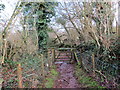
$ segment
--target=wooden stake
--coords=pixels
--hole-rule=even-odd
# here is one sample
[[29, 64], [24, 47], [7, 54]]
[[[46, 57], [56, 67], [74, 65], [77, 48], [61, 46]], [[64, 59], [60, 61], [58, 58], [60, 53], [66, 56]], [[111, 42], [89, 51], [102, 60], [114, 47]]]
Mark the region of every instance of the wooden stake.
[[73, 50], [72, 48], [70, 52], [71, 54], [71, 60], [74, 60]]
[[50, 49], [50, 66], [52, 66], [52, 49]]
[[18, 64], [17, 69], [18, 81], [18, 88], [23, 88], [22, 83], [22, 73], [21, 64]]
[[51, 66], [50, 54], [49, 49], [48, 50], [48, 58], [47, 56], [48, 60], [48, 64], [50, 68]]
[[4, 43], [3, 50], [3, 55], [1, 64], [5, 63], [4, 62], [6, 51], [7, 43], [6, 39], [4, 39]]
[[92, 54], [92, 60], [93, 70], [93, 74], [95, 77], [95, 63], [94, 54]]
[[80, 55], [81, 53], [80, 58], [81, 67], [83, 70], [82, 58], [82, 52], [80, 48]]
[[42, 64], [42, 74], [44, 78], [44, 58], [43, 54], [41, 54]]
[[55, 49], [53, 47], [52, 52], [52, 64], [55, 60]]
[[76, 52], [74, 52], [75, 57], [77, 61], [78, 65], [82, 63], [79, 62], [79, 60], [77, 56]]

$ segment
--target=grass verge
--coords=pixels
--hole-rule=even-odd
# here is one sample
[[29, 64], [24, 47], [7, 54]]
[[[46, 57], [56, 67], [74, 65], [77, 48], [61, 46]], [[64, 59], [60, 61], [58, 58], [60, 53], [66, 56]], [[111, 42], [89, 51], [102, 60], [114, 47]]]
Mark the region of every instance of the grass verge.
[[56, 68], [57, 67], [53, 66], [49, 73], [49, 74], [45, 80], [45, 85], [44, 83], [45, 88], [53, 88], [54, 83], [57, 78], [58, 74], [57, 70], [56, 72]]
[[81, 87], [85, 88], [83, 87], [88, 88], [106, 88], [102, 86], [100, 86], [98, 82], [93, 80], [93, 78], [87, 75], [80, 67], [81, 66], [76, 66], [75, 69], [75, 76], [77, 77], [79, 84], [80, 82]]

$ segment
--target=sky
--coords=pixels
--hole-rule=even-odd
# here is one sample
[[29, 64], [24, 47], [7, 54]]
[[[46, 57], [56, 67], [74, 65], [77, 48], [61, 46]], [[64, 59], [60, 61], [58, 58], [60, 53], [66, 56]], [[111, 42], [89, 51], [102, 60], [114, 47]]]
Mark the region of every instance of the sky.
[[[19, 1], [17, 0], [0, 0], [0, 4], [1, 3], [5, 5], [5, 10], [1, 12], [3, 13], [0, 14], [1, 17], [0, 20], [9, 20], [9, 19], [11, 16], [13, 12], [17, 2]], [[67, 2], [70, 1], [74, 1], [72, 0], [57, 0], [59, 2], [63, 2], [63, 1]], [[115, 14], [116, 16], [116, 20], [118, 16], [117, 17], [118, 13], [117, 11]], [[115, 2], [120, 1], [120, 0], [111, 0], [113, 1]], [[73, 0], [76, 1], [84, 1], [82, 0]], [[31, 1], [39, 1], [37, 0], [30, 0]], [[117, 8], [117, 5], [114, 6]], [[28, 1], [28, 0], [24, 0], [24, 1]], [[110, 1], [110, 0], [106, 0], [106, 1]], [[115, 22], [114, 25], [115, 27]], [[40, 1], [41, 1], [42, 0], [40, 0]], [[50, 1], [51, 1], [52, 0], [50, 0]], [[55, 1], [56, 1], [56, 0], [55, 0]]]
[[[0, 0], [0, 3], [2, 3], [5, 4], [5, 9], [3, 13], [4, 13], [4, 15], [2, 15], [2, 17], [7, 17], [10, 18], [17, 2], [18, 2], [18, 0]], [[59, 2], [65, 1], [65, 2], [68, 2], [68, 1], [74, 1], [75, 2], [75, 1], [85, 1], [85, 0], [55, 0], [55, 1], [59, 1]], [[38, 1], [38, 0], [24, 0], [24, 1]], [[111, 0], [115, 2], [120, 1], [120, 0]], [[110, 1], [110, 0], [105, 0], [105, 1]], [[40, 0], [41, 1], [41, 0]], [[48, 1], [49, 1], [49, 0]], [[50, 0], [51, 1], [51, 0]], [[95, 0], [94, 0], [95, 1]], [[99, 0], [100, 1], [100, 0]]]
[[2, 14], [1, 14], [3, 18], [10, 18], [14, 10], [16, 4], [18, 0], [0, 0], [0, 3], [5, 5], [5, 8], [3, 12], [2, 10]]

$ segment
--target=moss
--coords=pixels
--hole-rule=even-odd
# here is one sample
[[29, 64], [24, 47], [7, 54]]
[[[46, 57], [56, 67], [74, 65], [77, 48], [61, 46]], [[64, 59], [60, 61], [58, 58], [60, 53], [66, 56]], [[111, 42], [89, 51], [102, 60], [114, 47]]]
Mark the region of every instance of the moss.
[[58, 75], [58, 72], [57, 72], [55, 67], [53, 67], [50, 71], [50, 73], [46, 79], [45, 82], [46, 80], [45, 84], [45, 88], [52, 88], [56, 79]]
[[52, 88], [54, 83], [53, 84], [54, 80], [51, 78], [46, 78], [47, 82], [45, 83], [45, 87], [48, 88]]
[[75, 71], [75, 75], [78, 79], [78, 81], [81, 85], [82, 83], [84, 88], [85, 87], [92, 88], [90, 87], [97, 88], [106, 88], [101, 86], [100, 86], [97, 81], [94, 81], [92, 77], [91, 79], [91, 77], [86, 75], [84, 71], [79, 68], [79, 66], [76, 66]]
[[58, 75], [58, 72], [54, 69], [51, 70], [51, 75], [56, 76]]

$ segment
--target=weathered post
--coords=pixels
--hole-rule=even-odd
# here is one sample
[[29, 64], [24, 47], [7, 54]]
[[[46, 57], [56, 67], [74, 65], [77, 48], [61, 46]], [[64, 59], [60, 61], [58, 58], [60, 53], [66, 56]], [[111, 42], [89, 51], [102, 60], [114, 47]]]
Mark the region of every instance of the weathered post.
[[18, 88], [23, 88], [22, 83], [22, 73], [21, 64], [18, 64], [17, 69], [18, 82]]
[[6, 51], [7, 44], [7, 40], [5, 39], [4, 38], [4, 43], [2, 49], [3, 47], [3, 55], [1, 64], [5, 63], [4, 62]]
[[56, 49], [52, 48], [52, 64], [55, 60], [55, 50]]
[[118, 29], [117, 27], [118, 31], [118, 33], [117, 31], [118, 35], [118, 39], [120, 40], [120, 0], [118, 3]]
[[48, 58], [47, 56], [48, 60], [48, 64], [50, 68], [51, 67], [51, 63], [50, 56], [50, 50], [48, 48]]
[[92, 55], [92, 62], [93, 72], [94, 77], [95, 75], [95, 63], [94, 52]]
[[52, 49], [50, 49], [50, 66], [52, 66]]
[[71, 56], [72, 60], [71, 58], [72, 61], [70, 62], [74, 62], [75, 59], [74, 54], [74, 49], [71, 49]]
[[41, 54], [42, 66], [42, 74], [44, 78], [44, 58], [43, 54]]
[[76, 52], [74, 52], [75, 57], [77, 61], [78, 65], [82, 64], [80, 63], [78, 58]]
[[71, 60], [74, 60], [74, 58], [73, 55], [74, 57], [73, 53], [73, 49], [71, 49]]
[[80, 52], [81, 56], [80, 54], [80, 61], [81, 67], [83, 70], [82, 58], [82, 52], [80, 48]]

